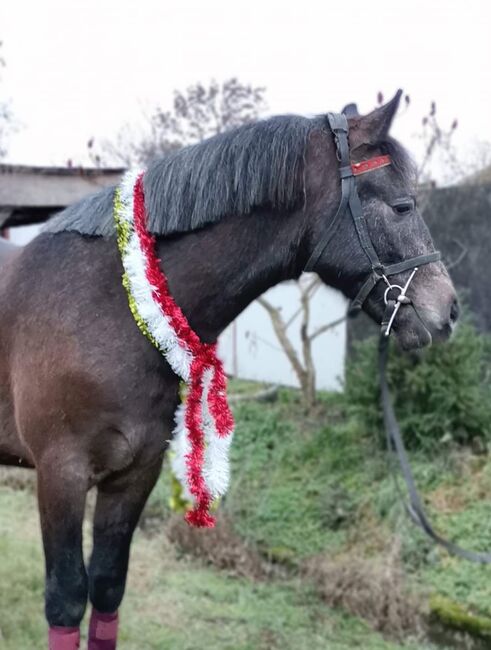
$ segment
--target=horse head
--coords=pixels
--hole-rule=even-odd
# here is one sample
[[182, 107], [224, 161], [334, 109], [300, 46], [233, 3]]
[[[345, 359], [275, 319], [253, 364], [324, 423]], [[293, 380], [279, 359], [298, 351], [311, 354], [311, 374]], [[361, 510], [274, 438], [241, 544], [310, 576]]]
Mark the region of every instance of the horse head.
[[[339, 289], [351, 300], [363, 293], [360, 305], [379, 324], [384, 316], [388, 285], [404, 287], [414, 268], [418, 268], [407, 289], [408, 302], [411, 306], [400, 309], [393, 325], [394, 332], [402, 348], [411, 349], [448, 338], [454, 327], [459, 311], [455, 290], [445, 266], [438, 259], [431, 236], [418, 207], [415, 167], [407, 151], [388, 134], [401, 97], [401, 90], [391, 101], [365, 116], [359, 116], [355, 105], [351, 104], [344, 109], [349, 135], [349, 163], [355, 175], [351, 181], [360, 209], [350, 218], [348, 207], [341, 215], [329, 242], [315, 261], [314, 269], [324, 282]], [[307, 160], [307, 195], [311, 208], [308, 229], [308, 253], [312, 255], [318, 242], [324, 237], [327, 229], [333, 229], [333, 213], [341, 200], [339, 175], [333, 180], [331, 165], [339, 166], [340, 151], [334, 148], [332, 133], [324, 134], [314, 131], [310, 138]], [[408, 261], [414, 263], [387, 279], [384, 269], [396, 270]], [[326, 155], [332, 164], [325, 166]], [[376, 277], [371, 285], [366, 278]]]

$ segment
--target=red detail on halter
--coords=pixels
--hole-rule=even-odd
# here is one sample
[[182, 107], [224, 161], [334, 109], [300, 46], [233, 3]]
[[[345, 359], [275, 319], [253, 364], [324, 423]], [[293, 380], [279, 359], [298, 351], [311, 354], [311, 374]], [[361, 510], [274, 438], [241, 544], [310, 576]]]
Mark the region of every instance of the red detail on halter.
[[216, 353], [216, 344], [206, 344], [201, 342], [198, 336], [191, 328], [185, 316], [170, 294], [166, 278], [160, 267], [160, 261], [156, 254], [155, 238], [147, 231], [143, 183], [143, 173], [136, 180], [134, 191], [134, 224], [146, 262], [146, 276], [152, 288], [152, 295], [162, 312], [169, 320], [180, 342], [191, 351], [193, 358], [191, 369], [190, 386], [187, 398], [185, 417], [185, 424], [189, 434], [191, 449], [187, 457], [188, 480], [190, 490], [196, 501], [194, 507], [186, 515], [186, 521], [195, 527], [214, 527], [215, 519], [209, 512], [212, 500], [203, 477], [203, 468], [205, 448], [202, 424], [202, 415], [201, 400], [203, 392], [203, 379], [205, 371], [209, 368], [214, 368], [214, 375], [208, 397], [209, 409], [215, 420], [218, 436], [228, 436], [233, 428], [233, 416], [226, 400], [226, 379], [222, 364]]
[[381, 155], [356, 163], [351, 163], [351, 167], [354, 177], [376, 169], [387, 166], [391, 164], [391, 159], [389, 155]]

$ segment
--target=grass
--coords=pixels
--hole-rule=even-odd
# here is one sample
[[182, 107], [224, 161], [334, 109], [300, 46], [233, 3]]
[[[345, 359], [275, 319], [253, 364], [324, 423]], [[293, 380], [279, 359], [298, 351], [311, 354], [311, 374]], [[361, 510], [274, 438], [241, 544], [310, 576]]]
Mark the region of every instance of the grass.
[[[317, 412], [308, 418], [302, 415], [296, 391], [281, 389], [277, 403], [239, 402], [235, 409], [237, 429], [233, 451], [233, 471], [231, 491], [221, 507], [234, 524], [237, 533], [268, 559], [286, 566], [287, 571], [263, 581], [237, 577], [177, 552], [164, 535], [162, 520], [169, 514], [169, 477], [166, 469], [154, 490], [134, 542], [128, 589], [122, 610], [121, 649], [197, 650], [206, 647], [216, 650], [344, 650], [361, 647], [365, 650], [428, 650], [433, 646], [408, 639], [404, 645], [386, 640], [360, 620], [326, 606], [302, 570], [312, 557], [380, 558], [396, 533], [402, 539], [402, 560], [411, 585], [425, 602], [433, 595], [458, 603], [459, 610], [480, 616], [491, 616], [491, 569], [453, 559], [427, 541], [404, 517], [379, 441], [366, 436], [358, 420], [346, 415], [340, 395], [322, 395]], [[35, 498], [29, 483], [16, 479], [0, 481], [0, 646], [1, 650], [45, 649], [46, 626], [43, 615], [43, 562]], [[491, 462], [486, 458], [443, 446], [433, 457], [418, 451], [411, 452], [414, 473], [438, 527], [463, 544], [483, 551], [491, 545]], [[243, 393], [258, 390], [256, 386], [242, 382], [238, 388]]]
[[[386, 641], [362, 622], [324, 606], [310, 587], [299, 579], [279, 580], [268, 583], [236, 578], [203, 566], [191, 559], [179, 558], [162, 533], [149, 535], [139, 530], [134, 543], [128, 588], [122, 611], [120, 646], [122, 650], [200, 650], [205, 647], [221, 650], [314, 650], [345, 650], [362, 647], [367, 650], [394, 650], [402, 646]], [[46, 626], [43, 615], [43, 563], [35, 498], [30, 491], [0, 487], [0, 622], [0, 649], [5, 650], [45, 650]], [[407, 649], [423, 650], [429, 646], [408, 643]]]

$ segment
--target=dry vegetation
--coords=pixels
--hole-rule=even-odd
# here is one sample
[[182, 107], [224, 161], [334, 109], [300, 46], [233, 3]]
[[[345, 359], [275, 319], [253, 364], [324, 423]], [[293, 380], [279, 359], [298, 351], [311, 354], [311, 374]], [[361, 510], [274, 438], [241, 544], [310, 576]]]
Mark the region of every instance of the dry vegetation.
[[218, 516], [216, 528], [210, 530], [192, 528], [186, 524], [181, 515], [173, 515], [166, 526], [166, 533], [169, 539], [181, 552], [189, 554], [218, 569], [226, 571], [238, 576], [255, 579], [264, 578], [271, 574], [271, 569], [252, 546], [248, 544], [235, 532], [231, 523], [225, 516]]
[[330, 607], [340, 608], [367, 621], [375, 629], [387, 636], [401, 641], [411, 637], [421, 637], [423, 631], [425, 610], [424, 601], [421, 596], [417, 597], [409, 587], [400, 557], [400, 541], [395, 537], [393, 542], [384, 554], [369, 558], [363, 558], [358, 555], [349, 554], [332, 558], [321, 555], [310, 559], [305, 564], [305, 573], [315, 583], [322, 598]]

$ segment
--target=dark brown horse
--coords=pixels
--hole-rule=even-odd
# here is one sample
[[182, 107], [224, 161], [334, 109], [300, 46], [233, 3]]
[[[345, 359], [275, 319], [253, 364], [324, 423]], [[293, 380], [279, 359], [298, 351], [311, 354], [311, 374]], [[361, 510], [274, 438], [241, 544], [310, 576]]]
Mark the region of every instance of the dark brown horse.
[[[89, 647], [96, 650], [116, 648], [116, 614], [124, 593], [132, 535], [147, 498], [158, 477], [178, 402], [178, 380], [157, 350], [143, 337], [132, 318], [121, 282], [122, 268], [112, 218], [113, 188], [73, 206], [54, 218], [41, 235], [3, 265], [0, 274], [0, 459], [3, 463], [35, 466], [38, 474], [38, 498], [46, 562], [45, 614], [51, 629], [52, 648], [74, 649], [78, 644], [78, 629], [89, 597], [93, 607]], [[210, 343], [253, 300], [276, 283], [298, 277], [333, 216], [339, 201], [340, 187], [335, 147], [324, 118], [277, 117], [219, 136], [156, 161], [145, 173], [144, 181], [149, 227], [156, 234], [159, 254], [173, 296], [202, 340]], [[380, 259], [389, 264], [434, 250], [430, 235], [414, 203], [414, 171], [404, 149], [387, 134], [399, 101], [399, 95], [367, 116], [350, 118], [350, 148], [353, 161], [389, 153], [393, 164], [360, 177], [356, 181], [372, 241]], [[402, 309], [393, 329], [402, 348], [411, 349], [448, 336], [456, 316], [456, 294], [444, 266], [438, 261], [420, 269], [408, 291], [419, 313]], [[351, 219], [344, 219], [315, 267], [323, 281], [353, 298], [370, 269]], [[82, 526], [87, 490], [97, 485], [92, 558], [86, 568], [82, 550]], [[376, 286], [365, 303], [365, 310], [379, 322], [383, 311], [383, 286]]]

